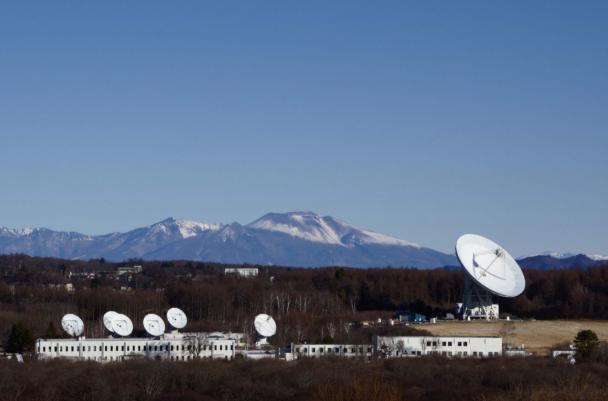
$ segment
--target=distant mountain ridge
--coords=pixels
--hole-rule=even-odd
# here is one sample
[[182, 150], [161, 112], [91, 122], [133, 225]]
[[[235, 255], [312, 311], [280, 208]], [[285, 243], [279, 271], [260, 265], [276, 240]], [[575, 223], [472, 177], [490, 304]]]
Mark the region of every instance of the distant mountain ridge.
[[329, 216], [321, 216], [312, 212], [292, 212], [288, 213], [269, 213], [249, 224], [213, 224], [169, 218], [157, 223], [122, 233], [113, 233], [94, 236], [73, 232], [64, 232], [41, 228], [15, 229], [0, 227], [0, 253], [23, 253], [35, 256], [44, 256], [74, 259], [104, 258], [113, 261], [137, 258], [162, 260], [179, 259], [228, 263], [242, 263], [310, 267], [328, 266], [375, 267], [413, 267], [424, 268], [439, 267], [456, 263], [456, 257], [417, 244], [372, 231], [359, 228]]
[[[95, 236], [72, 232], [55, 231], [47, 228], [32, 228], [14, 229], [0, 226], [0, 254], [22, 253], [30, 255], [75, 259], [104, 258], [111, 261], [121, 261], [133, 258], [152, 260], [165, 260], [178, 259], [238, 264], [242, 263], [302, 267], [337, 266], [360, 267], [407, 267], [426, 268], [443, 267], [460, 268], [455, 256], [424, 247], [418, 244], [357, 227], [329, 216], [322, 216], [312, 212], [290, 212], [286, 213], [269, 213], [248, 224], [215, 224], [170, 218], [148, 226], [134, 229], [124, 233], [118, 232]], [[608, 263], [608, 256], [546, 252], [541, 254], [522, 257], [517, 260], [521, 267], [545, 270], [550, 269], [585, 268]]]
[[582, 254], [562, 253], [549, 252], [541, 254], [519, 258], [518, 262], [521, 267], [541, 270], [556, 269], [582, 268], [584, 269], [600, 265], [608, 264], [608, 257], [601, 255], [590, 255]]

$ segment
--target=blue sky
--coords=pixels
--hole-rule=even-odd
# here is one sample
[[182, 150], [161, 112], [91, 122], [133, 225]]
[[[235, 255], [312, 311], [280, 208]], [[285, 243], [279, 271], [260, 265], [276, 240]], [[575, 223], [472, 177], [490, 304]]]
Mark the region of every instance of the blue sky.
[[249, 222], [269, 211], [312, 210], [448, 252], [459, 235], [471, 231], [492, 237], [517, 255], [546, 250], [608, 253], [608, 2], [371, 2], [367, 1], [125, 2], [40, 1], [0, 4], [0, 224], [11, 227], [40, 226], [91, 233], [127, 230], [172, 216], [214, 222]]

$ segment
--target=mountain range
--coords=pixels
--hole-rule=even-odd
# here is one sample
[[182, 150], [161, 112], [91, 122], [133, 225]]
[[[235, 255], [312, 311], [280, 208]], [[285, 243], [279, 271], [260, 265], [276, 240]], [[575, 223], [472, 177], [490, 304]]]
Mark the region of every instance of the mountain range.
[[[88, 235], [76, 232], [55, 231], [47, 228], [12, 229], [0, 226], [0, 254], [24, 253], [29, 255], [73, 259], [84, 259], [103, 258], [110, 261], [121, 261], [133, 258], [149, 260], [173, 260], [177, 259], [238, 264], [255, 264], [306, 267], [333, 266], [366, 267], [406, 267], [429, 268], [458, 265], [456, 257], [418, 244], [354, 226], [330, 216], [322, 216], [312, 212], [290, 212], [286, 213], [269, 213], [248, 224], [213, 224], [169, 218], [154, 224], [122, 233], [118, 232], [101, 235]], [[518, 259], [520, 266], [539, 269], [580, 267], [584, 268], [608, 262], [608, 257], [596, 255], [584, 255], [547, 253]]]
[[212, 224], [169, 218], [154, 224], [122, 233], [113, 233], [93, 236], [74, 232], [64, 232], [41, 228], [13, 229], [0, 227], [0, 254], [21, 253], [32, 255], [73, 259], [104, 258], [111, 261], [120, 261], [132, 258], [151, 260], [182, 259], [186, 260], [308, 267], [329, 266], [373, 267], [411, 267], [428, 268], [456, 264], [456, 257], [417, 244], [372, 231], [359, 228], [329, 216], [321, 216], [312, 212], [291, 212], [287, 213], [269, 213], [249, 224]]

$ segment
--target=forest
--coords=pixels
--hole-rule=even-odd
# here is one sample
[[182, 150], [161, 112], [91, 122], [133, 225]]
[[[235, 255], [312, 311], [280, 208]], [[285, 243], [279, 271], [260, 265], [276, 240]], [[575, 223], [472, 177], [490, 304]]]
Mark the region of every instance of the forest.
[[608, 392], [608, 360], [590, 360], [572, 366], [565, 361], [542, 358], [493, 358], [481, 360], [451, 360], [438, 357], [425, 357], [410, 359], [373, 360], [367, 363], [353, 360], [335, 359], [304, 360], [288, 363], [276, 360], [250, 361], [244, 360], [231, 362], [198, 360], [188, 362], [132, 361], [103, 364], [92, 362], [72, 362], [64, 360], [32, 361], [22, 364], [11, 361], [0, 361], [0, 401], [44, 401], [67, 400], [102, 401], [135, 400], [140, 401], [197, 400], [250, 401], [254, 400], [379, 401], [416, 400], [487, 401], [527, 400], [576, 401], [604, 401]]
[[[88, 338], [103, 335], [101, 317], [106, 310], [114, 310], [127, 314], [135, 323], [136, 335], [142, 331], [141, 320], [146, 313], [161, 313], [172, 305], [182, 308], [189, 317], [188, 330], [216, 331], [224, 329], [252, 334], [252, 319], [259, 312], [271, 313], [278, 322], [278, 332], [271, 342], [282, 347], [292, 342], [369, 342], [372, 334], [384, 330], [402, 330], [395, 328], [360, 329], [354, 322], [381, 317], [388, 318], [401, 311], [412, 311], [432, 316], [442, 316], [452, 311], [462, 296], [463, 271], [443, 269], [420, 270], [412, 269], [357, 269], [332, 267], [313, 269], [259, 266], [259, 275], [251, 279], [223, 275], [226, 265], [183, 261], [155, 262], [132, 260], [120, 264], [108, 263], [102, 259], [79, 261], [31, 257], [23, 255], [0, 255], [0, 333], [3, 347], [8, 347], [12, 331], [20, 329], [24, 351], [31, 349], [32, 339], [47, 336], [62, 336], [58, 321], [64, 313], [78, 313], [85, 322], [85, 333]], [[554, 319], [608, 319], [608, 265], [584, 269], [524, 270], [527, 283], [525, 293], [514, 299], [500, 299], [501, 313], [521, 318]], [[118, 275], [116, 270], [121, 266], [142, 265], [141, 273]]]

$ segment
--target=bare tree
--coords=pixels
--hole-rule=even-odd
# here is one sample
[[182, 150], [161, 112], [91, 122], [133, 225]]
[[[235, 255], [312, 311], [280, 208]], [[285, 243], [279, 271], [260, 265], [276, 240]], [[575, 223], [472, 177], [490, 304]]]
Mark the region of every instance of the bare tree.
[[194, 333], [196, 334], [189, 335], [185, 338], [188, 352], [192, 359], [199, 358], [202, 352], [207, 349], [207, 346], [210, 346], [210, 342], [206, 333]]

